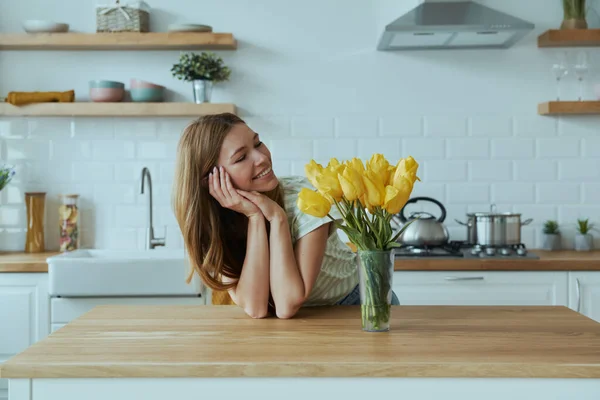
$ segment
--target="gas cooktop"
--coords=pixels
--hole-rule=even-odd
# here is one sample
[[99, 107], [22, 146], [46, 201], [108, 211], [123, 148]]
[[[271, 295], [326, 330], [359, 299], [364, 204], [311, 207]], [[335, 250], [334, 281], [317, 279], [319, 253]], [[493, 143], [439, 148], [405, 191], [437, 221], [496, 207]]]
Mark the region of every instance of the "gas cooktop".
[[539, 259], [539, 256], [527, 250], [526, 246], [522, 244], [499, 246], [490, 246], [474, 245], [460, 241], [452, 241], [444, 245], [438, 246], [405, 246], [395, 249], [395, 258], [463, 258], [467, 259], [480, 258], [507, 259]]

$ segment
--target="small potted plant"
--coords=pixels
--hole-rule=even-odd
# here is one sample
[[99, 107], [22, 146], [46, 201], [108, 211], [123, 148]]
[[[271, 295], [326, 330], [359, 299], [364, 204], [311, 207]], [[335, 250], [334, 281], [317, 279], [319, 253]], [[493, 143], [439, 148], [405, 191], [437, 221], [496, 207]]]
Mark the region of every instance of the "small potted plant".
[[549, 220], [544, 223], [543, 230], [543, 239], [542, 248], [545, 250], [559, 250], [561, 246], [561, 237], [557, 221]]
[[222, 59], [212, 52], [202, 52], [201, 54], [189, 53], [182, 53], [178, 63], [173, 65], [171, 69], [171, 73], [175, 78], [193, 83], [194, 102], [198, 104], [210, 101], [214, 82], [228, 81], [231, 71], [224, 63]]
[[586, 19], [586, 0], [563, 0], [563, 7], [564, 17], [563, 21], [561, 25], [561, 29], [587, 29], [588, 25]]
[[1, 167], [0, 168], [0, 191], [11, 181], [15, 174], [15, 171], [13, 167], [10, 167], [5, 165]]
[[583, 220], [578, 218], [577, 223], [577, 233], [575, 237], [575, 250], [580, 251], [590, 251], [593, 247], [593, 236], [589, 233], [593, 228], [593, 224], [589, 223], [588, 219]]

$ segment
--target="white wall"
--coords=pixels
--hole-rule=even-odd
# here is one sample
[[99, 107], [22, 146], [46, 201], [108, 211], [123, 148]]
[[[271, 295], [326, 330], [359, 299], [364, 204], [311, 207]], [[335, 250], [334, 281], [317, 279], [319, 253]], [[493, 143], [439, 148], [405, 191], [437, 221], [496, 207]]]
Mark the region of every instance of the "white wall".
[[[380, 151], [390, 158], [412, 155], [421, 163], [421, 179], [413, 195], [430, 195], [446, 204], [449, 214], [446, 222], [454, 239], [464, 239], [464, 229], [453, 221], [471, 211], [487, 211], [493, 201], [500, 211], [514, 211], [535, 219], [533, 226], [523, 227], [523, 240], [528, 247], [540, 245], [540, 225], [548, 218], [558, 219], [566, 235], [565, 244], [570, 247], [576, 217], [588, 217], [600, 225], [600, 117], [538, 117], [537, 104], [554, 98], [556, 90], [550, 68], [556, 49], [537, 49], [536, 38], [543, 30], [560, 26], [562, 15], [559, 2], [544, 0], [488, 0], [483, 3], [537, 24], [534, 32], [508, 50], [468, 50], [412, 52], [376, 52], [376, 46], [382, 27], [414, 6], [418, 1], [307, 0], [300, 2], [270, 0], [246, 1], [151, 0], [153, 30], [164, 31], [170, 22], [208, 23], [217, 31], [234, 33], [239, 42], [239, 50], [218, 52], [233, 70], [231, 81], [216, 88], [212, 102], [234, 102], [243, 118], [268, 140], [278, 175], [303, 174], [303, 165], [313, 157], [324, 163], [330, 157], [366, 157]], [[168, 203], [176, 142], [187, 119], [0, 118], [1, 159], [19, 167], [15, 182], [0, 193], [0, 246], [4, 249], [23, 249], [26, 219], [22, 193], [26, 191], [47, 191], [47, 248], [57, 248], [57, 193], [80, 193], [83, 218], [83, 246], [122, 248], [143, 245], [147, 199], [139, 193], [141, 167], [148, 166], [153, 176], [157, 235], [165, 224], [169, 227], [168, 246], [181, 247], [181, 240]], [[84, 52], [4, 51], [0, 53], [0, 97], [10, 91], [61, 90], [75, 89], [77, 100], [87, 100], [87, 80], [112, 79], [128, 83], [130, 78], [146, 79], [170, 88], [170, 100], [191, 101], [190, 86], [171, 77], [169, 70], [180, 52]], [[69, 22], [73, 31], [95, 31], [94, 0], [22, 0], [3, 3], [0, 15], [0, 32], [21, 31], [19, 21], [37, 18]], [[576, 81], [569, 75], [562, 92], [572, 99], [577, 95]], [[598, 75], [593, 72], [585, 94], [590, 100]], [[593, 66], [600, 66], [598, 50], [591, 48]]]

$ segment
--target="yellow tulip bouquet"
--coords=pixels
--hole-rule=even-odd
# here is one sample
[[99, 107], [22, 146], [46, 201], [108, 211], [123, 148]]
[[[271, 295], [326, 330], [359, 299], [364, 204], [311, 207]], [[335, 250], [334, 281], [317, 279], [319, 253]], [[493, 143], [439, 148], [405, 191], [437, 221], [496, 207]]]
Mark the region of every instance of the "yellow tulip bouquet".
[[[394, 235], [391, 226], [391, 218], [402, 209], [410, 197], [415, 181], [420, 180], [417, 176], [418, 163], [411, 157], [401, 159], [395, 166], [390, 164], [382, 154], [374, 154], [365, 165], [358, 157], [341, 163], [333, 157], [326, 168], [312, 160], [305, 167], [305, 174], [316, 190], [303, 188], [299, 194], [297, 204], [302, 212], [320, 218], [327, 216], [345, 233], [358, 250], [362, 320], [364, 330], [381, 331], [389, 330], [390, 304], [391, 300], [394, 257], [393, 248], [400, 246], [396, 240], [408, 225], [404, 225], [401, 230]], [[343, 222], [338, 221], [329, 214], [334, 205], [342, 216]]]

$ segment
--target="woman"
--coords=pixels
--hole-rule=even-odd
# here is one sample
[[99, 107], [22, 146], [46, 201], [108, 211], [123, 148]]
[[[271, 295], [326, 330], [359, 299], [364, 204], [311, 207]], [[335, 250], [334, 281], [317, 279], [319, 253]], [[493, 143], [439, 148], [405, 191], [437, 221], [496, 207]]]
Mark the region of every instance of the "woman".
[[[179, 142], [173, 191], [173, 207], [194, 270], [208, 287], [214, 290], [227, 290], [233, 301], [254, 318], [264, 318], [271, 310], [280, 318], [291, 318], [301, 306], [345, 304], [360, 304], [355, 255], [339, 238], [330, 218], [316, 218], [303, 213], [296, 206], [297, 195], [303, 187], [313, 188], [306, 178], [299, 177], [277, 178], [272, 170], [271, 154], [259, 137], [243, 120], [232, 114], [226, 113], [201, 117], [192, 123], [185, 129]], [[342, 218], [332, 209], [333, 218]], [[399, 304], [394, 293], [393, 304]]]

